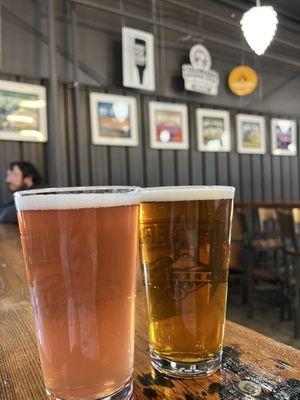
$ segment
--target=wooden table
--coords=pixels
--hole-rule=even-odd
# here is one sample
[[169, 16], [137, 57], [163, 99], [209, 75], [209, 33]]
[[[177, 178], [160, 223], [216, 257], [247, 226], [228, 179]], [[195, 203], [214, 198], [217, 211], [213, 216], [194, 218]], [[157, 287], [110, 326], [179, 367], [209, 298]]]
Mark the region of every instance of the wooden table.
[[[221, 371], [207, 378], [178, 380], [174, 379], [169, 379], [154, 371], [151, 367], [147, 350], [147, 340], [146, 317], [142, 306], [143, 301], [139, 299], [137, 308], [136, 363], [134, 376], [135, 386], [133, 399], [208, 400], [234, 400], [238, 399], [249, 400], [253, 399], [268, 400], [300, 400], [300, 352], [287, 346], [263, 336], [251, 330], [228, 321], [226, 328], [226, 332], [223, 367]], [[29, 300], [18, 232], [15, 226], [0, 226], [0, 400], [37, 400], [46, 399], [37, 351], [33, 322]], [[248, 380], [257, 383], [261, 389], [261, 394], [255, 397], [245, 395], [236, 387], [241, 380]], [[138, 296], [143, 297], [143, 291], [139, 290]]]

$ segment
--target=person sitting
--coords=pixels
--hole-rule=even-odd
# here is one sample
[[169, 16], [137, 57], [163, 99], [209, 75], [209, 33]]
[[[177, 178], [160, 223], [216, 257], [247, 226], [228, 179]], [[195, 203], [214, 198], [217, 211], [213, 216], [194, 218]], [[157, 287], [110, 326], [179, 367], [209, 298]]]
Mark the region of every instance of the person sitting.
[[[38, 171], [30, 162], [20, 161], [15, 161], [10, 164], [10, 166], [7, 171], [6, 182], [11, 192], [14, 192], [22, 190], [28, 190], [36, 188], [40, 185], [41, 177]], [[11, 223], [17, 223], [17, 215], [15, 205], [13, 199], [11, 201], [1, 206], [0, 207], [0, 222]]]

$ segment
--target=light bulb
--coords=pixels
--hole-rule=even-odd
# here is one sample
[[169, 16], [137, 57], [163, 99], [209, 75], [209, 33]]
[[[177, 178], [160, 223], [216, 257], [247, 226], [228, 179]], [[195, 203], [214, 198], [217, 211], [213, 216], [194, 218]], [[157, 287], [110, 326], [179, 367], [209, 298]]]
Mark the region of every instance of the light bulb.
[[243, 14], [243, 16], [240, 22], [246, 40], [249, 45], [254, 52], [258, 55], [262, 55], [266, 50], [270, 44], [275, 34], [277, 28], [278, 20], [276, 12], [272, 6], [258, 6], [252, 8]]

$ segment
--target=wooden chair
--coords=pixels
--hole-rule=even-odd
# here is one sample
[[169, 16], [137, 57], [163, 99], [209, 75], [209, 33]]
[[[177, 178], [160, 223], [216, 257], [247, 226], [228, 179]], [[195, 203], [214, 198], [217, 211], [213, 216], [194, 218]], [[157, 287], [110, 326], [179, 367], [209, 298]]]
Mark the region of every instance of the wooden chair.
[[[294, 308], [295, 330], [295, 337], [300, 338], [300, 248], [299, 243], [295, 229], [295, 223], [293, 218], [294, 212], [291, 213], [285, 210], [278, 210], [277, 213], [280, 231], [284, 247], [285, 261], [285, 289], [289, 295], [292, 289], [294, 289]], [[292, 265], [289, 264], [289, 258], [292, 261]]]
[[[247, 222], [246, 216], [241, 213], [240, 217], [242, 220], [244, 244], [245, 264], [245, 270], [247, 293], [248, 315], [249, 319], [253, 317], [254, 301], [254, 294], [259, 292], [264, 293], [272, 291], [277, 291], [283, 299], [283, 286], [278, 271], [278, 253], [282, 252], [283, 244], [280, 237], [267, 236], [265, 229], [260, 229], [260, 235], [250, 233]], [[264, 222], [271, 216], [274, 220], [274, 214], [273, 212], [268, 215], [266, 213], [260, 212], [261, 217], [261, 226], [264, 228]], [[273, 256], [269, 258], [269, 262], [265, 262], [264, 255], [269, 253]], [[280, 318], [284, 317], [283, 307], [280, 311]], [[273, 257], [275, 252], [276, 257]]]
[[[260, 231], [253, 233], [251, 241], [252, 254], [255, 264], [262, 266], [265, 266], [265, 270], [257, 269], [256, 274], [262, 274], [265, 279], [269, 276], [269, 281], [271, 278], [274, 283], [278, 277], [276, 279], [276, 271], [278, 271], [280, 267], [283, 250], [283, 244], [279, 232], [276, 210], [273, 208], [258, 208], [257, 211]], [[252, 313], [250, 310], [249, 312], [250, 316]], [[253, 255], [254, 251], [255, 255]]]
[[230, 265], [230, 281], [240, 281], [242, 290], [241, 289], [242, 304], [248, 304], [248, 316], [253, 317], [253, 308], [254, 292], [263, 289], [262, 282], [269, 287], [273, 284], [272, 289], [278, 280], [277, 275], [273, 272], [265, 269], [256, 264], [256, 256], [257, 250], [261, 247], [253, 247], [253, 240], [251, 240], [251, 234], [249, 230], [246, 215], [241, 209], [236, 209], [234, 213], [232, 229], [232, 247]]

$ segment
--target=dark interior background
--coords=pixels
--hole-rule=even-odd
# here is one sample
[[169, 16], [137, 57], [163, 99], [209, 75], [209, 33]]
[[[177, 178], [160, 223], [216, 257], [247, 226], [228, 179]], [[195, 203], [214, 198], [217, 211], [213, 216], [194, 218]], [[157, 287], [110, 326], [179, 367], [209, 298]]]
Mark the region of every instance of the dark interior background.
[[[252, 5], [255, 1], [219, 0], [100, 0], [3, 0], [0, 4], [1, 35], [0, 58], [0, 78], [46, 85], [48, 97], [48, 120], [49, 140], [47, 144], [0, 141], [0, 203], [10, 198], [5, 183], [5, 171], [10, 161], [18, 159], [30, 160], [41, 170], [47, 182], [53, 185], [85, 185], [126, 184], [142, 185], [227, 184], [237, 187], [237, 200], [242, 202], [261, 201], [286, 201], [299, 199], [299, 156], [291, 157], [271, 156], [270, 151], [269, 118], [276, 117], [300, 118], [300, 2], [296, 0], [275, 0], [270, 2], [279, 13], [279, 25], [275, 39], [264, 56], [255, 56], [242, 37], [239, 23], [242, 13]], [[95, 146], [91, 144], [89, 118], [89, 94], [91, 90], [132, 95], [137, 96], [139, 116], [139, 147], [121, 147]], [[124, 25], [153, 32], [155, 39], [156, 73], [156, 92], [150, 93], [122, 88], [121, 51], [121, 29]], [[149, 148], [148, 103], [152, 99], [187, 103], [189, 111], [190, 150], [154, 150]], [[202, 105], [230, 110], [233, 148], [230, 153], [207, 153], [196, 151], [195, 108]], [[187, 59], [190, 46], [200, 42], [208, 48], [212, 56], [213, 68], [220, 72], [220, 89], [217, 97], [185, 92], [180, 74], [182, 63]], [[239, 155], [236, 151], [235, 115], [238, 111], [266, 116], [267, 136], [267, 155]], [[240, 98], [231, 93], [227, 87], [228, 74], [233, 67], [242, 63], [252, 66], [259, 73], [259, 86], [252, 95]]]

